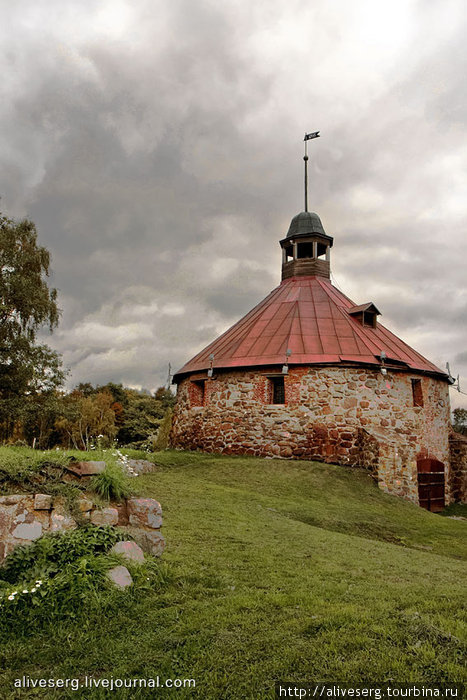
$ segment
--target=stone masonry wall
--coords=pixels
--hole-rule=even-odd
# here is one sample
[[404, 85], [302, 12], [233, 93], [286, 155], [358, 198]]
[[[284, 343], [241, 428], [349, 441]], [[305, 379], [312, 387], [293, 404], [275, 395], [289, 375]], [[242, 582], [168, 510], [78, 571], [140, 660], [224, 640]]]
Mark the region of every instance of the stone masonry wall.
[[[68, 512], [62, 499], [44, 493], [24, 494], [0, 495], [0, 563], [16, 546], [29, 544], [44, 534], [76, 528], [78, 523]], [[165, 540], [160, 531], [162, 524], [162, 510], [159, 502], [150, 498], [130, 498], [119, 504], [110, 504], [109, 507], [98, 508], [89, 497], [83, 496], [76, 502], [82, 520], [96, 526], [110, 525], [119, 527], [130, 535], [146, 551], [157, 556], [163, 553]]]
[[467, 436], [452, 432], [449, 439], [450, 445], [450, 450], [452, 492], [453, 498], [457, 501], [467, 503]]
[[[280, 367], [271, 367], [267, 372], [238, 370], [218, 373], [216, 377], [205, 382], [204, 399], [198, 382], [207, 375], [201, 373], [185, 379], [179, 384], [171, 436], [171, 446], [184, 449], [199, 449], [203, 451], [322, 460], [334, 463], [368, 468], [377, 476], [381, 489], [418, 502], [417, 457], [429, 456], [442, 461], [446, 468], [447, 485], [446, 489], [447, 503], [451, 500], [450, 485], [448, 431], [449, 421], [449, 399], [447, 383], [433, 378], [390, 371], [385, 378], [378, 370], [346, 367], [290, 367], [285, 379], [285, 405], [272, 405], [271, 382], [267, 375], [280, 373]], [[411, 378], [421, 379], [424, 406], [414, 406]]]

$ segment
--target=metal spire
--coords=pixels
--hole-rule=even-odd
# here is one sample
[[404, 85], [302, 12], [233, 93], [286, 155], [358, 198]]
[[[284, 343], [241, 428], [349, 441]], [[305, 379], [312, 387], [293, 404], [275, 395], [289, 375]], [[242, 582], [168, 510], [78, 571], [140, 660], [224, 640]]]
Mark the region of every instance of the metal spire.
[[319, 131], [305, 134], [304, 138], [305, 148], [304, 162], [305, 168], [304, 182], [305, 204], [305, 212], [308, 212], [308, 166], [307, 143], [308, 140], [316, 138], [320, 136]]

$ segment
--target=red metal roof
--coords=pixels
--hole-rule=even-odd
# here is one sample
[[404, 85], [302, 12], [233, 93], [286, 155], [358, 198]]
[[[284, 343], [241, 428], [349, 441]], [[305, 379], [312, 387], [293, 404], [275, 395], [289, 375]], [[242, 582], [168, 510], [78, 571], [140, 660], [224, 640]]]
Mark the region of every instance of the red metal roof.
[[381, 365], [380, 355], [383, 350], [386, 354], [385, 363], [414, 371], [433, 373], [447, 378], [446, 374], [379, 323], [376, 328], [361, 325], [360, 321], [350, 316], [349, 311], [355, 311], [355, 304], [332, 285], [328, 279], [316, 276], [302, 276], [286, 279], [250, 312], [183, 366], [174, 377], [210, 368], [210, 355], [214, 354], [213, 367], [218, 369], [225, 368], [282, 365], [285, 361], [287, 348], [292, 351], [288, 361], [290, 365], [329, 364], [352, 363]]

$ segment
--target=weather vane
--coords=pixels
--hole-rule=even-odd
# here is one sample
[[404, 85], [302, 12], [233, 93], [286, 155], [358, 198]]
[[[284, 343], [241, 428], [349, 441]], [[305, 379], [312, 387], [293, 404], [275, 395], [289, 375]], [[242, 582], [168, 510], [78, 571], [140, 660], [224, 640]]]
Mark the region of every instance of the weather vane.
[[305, 162], [305, 180], [304, 184], [305, 186], [305, 212], [308, 212], [308, 164], [307, 145], [307, 141], [311, 139], [318, 138], [320, 135], [319, 131], [309, 133], [305, 133], [304, 139], [305, 147], [304, 164]]

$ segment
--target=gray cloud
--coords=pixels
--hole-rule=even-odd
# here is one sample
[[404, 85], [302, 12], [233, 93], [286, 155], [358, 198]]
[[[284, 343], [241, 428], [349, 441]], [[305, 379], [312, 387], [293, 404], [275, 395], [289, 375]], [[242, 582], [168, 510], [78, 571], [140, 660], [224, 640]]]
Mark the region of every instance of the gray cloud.
[[322, 138], [311, 145], [310, 199], [334, 241], [332, 265], [337, 284], [357, 302], [373, 300], [383, 313], [383, 322], [435, 362], [452, 361], [467, 378], [465, 271], [465, 199], [467, 151], [462, 145], [467, 112], [465, 28], [461, 1], [369, 3], [364, 0], [336, 3], [271, 0], [267, 8], [243, 2], [222, 5], [199, 1], [151, 2], [34, 2], [23, 0], [12, 7], [3, 30], [3, 105], [0, 142], [2, 207], [10, 216], [31, 215], [53, 257], [53, 284], [59, 288], [64, 318], [50, 342], [61, 351], [72, 370], [72, 382], [114, 380], [153, 388], [165, 381], [168, 361], [176, 368], [253, 306], [279, 282], [280, 262], [278, 240], [286, 233], [291, 217], [302, 208], [302, 133], [321, 128]]

